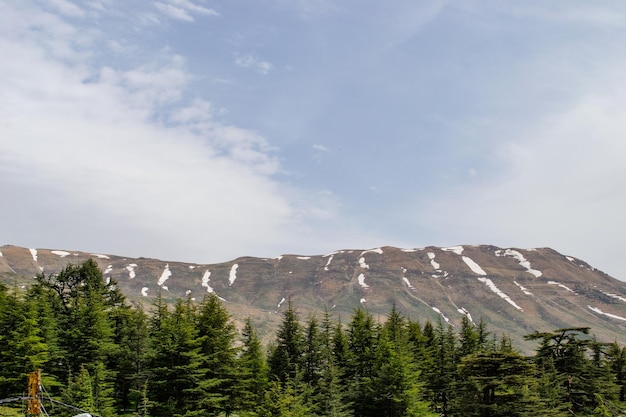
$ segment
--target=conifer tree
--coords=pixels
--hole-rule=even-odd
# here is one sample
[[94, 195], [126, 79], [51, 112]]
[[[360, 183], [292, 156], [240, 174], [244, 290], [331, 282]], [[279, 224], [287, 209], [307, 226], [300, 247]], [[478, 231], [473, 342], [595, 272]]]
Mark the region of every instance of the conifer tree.
[[181, 415], [193, 409], [194, 404], [198, 401], [198, 386], [200, 362], [199, 348], [197, 342], [195, 324], [195, 311], [192, 305], [179, 299], [171, 312], [166, 307], [159, 296], [155, 302], [156, 311], [150, 323], [150, 351], [148, 357], [148, 365], [150, 372], [148, 390], [148, 397], [151, 402], [150, 415], [169, 417], [176, 415]]
[[302, 326], [299, 322], [298, 314], [291, 300], [289, 298], [287, 308], [283, 315], [283, 319], [277, 333], [275, 343], [272, 350], [270, 351], [268, 360], [269, 366], [270, 376], [284, 384], [288, 381], [294, 381], [298, 378], [298, 373], [302, 370], [304, 345], [303, 332]]
[[236, 350], [234, 346], [236, 331], [230, 315], [215, 294], [208, 294], [203, 300], [198, 309], [195, 322], [197, 342], [199, 349], [200, 362], [197, 370], [199, 379], [197, 390], [198, 399], [194, 406], [195, 413], [207, 413], [217, 414], [224, 411], [228, 415], [233, 411], [236, 404], [230, 398], [234, 395]]
[[235, 395], [230, 399], [236, 404], [236, 408], [241, 413], [251, 413], [263, 401], [265, 391], [268, 387], [268, 371], [266, 359], [264, 355], [262, 347], [256, 331], [252, 325], [250, 318], [246, 318], [242, 331], [242, 341], [243, 345], [240, 356], [237, 360], [237, 370], [236, 385], [234, 391]]

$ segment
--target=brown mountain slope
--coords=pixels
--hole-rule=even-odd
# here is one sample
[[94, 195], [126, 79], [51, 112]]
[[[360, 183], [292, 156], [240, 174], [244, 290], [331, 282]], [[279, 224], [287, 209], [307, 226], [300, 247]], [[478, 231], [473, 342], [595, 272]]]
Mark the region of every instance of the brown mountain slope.
[[607, 275], [578, 259], [562, 255], [551, 249], [506, 249], [482, 245], [441, 248], [402, 249], [386, 247], [369, 250], [344, 250], [321, 256], [286, 255], [273, 259], [244, 257], [228, 262], [208, 265], [170, 262], [144, 258], [135, 259], [111, 255], [6, 246], [0, 247], [0, 278], [5, 284], [27, 286], [38, 272], [55, 273], [68, 263], [80, 263], [89, 258], [96, 260], [107, 278], [115, 278], [122, 290], [132, 302], [148, 305], [159, 290], [167, 300], [189, 296], [199, 300], [208, 292], [214, 292], [220, 296], [237, 321], [250, 316], [261, 333], [269, 337], [280, 321], [287, 301], [290, 297], [304, 320], [308, 314], [326, 309], [347, 321], [355, 308], [363, 307], [383, 320], [394, 302], [400, 312], [421, 322], [442, 320], [456, 326], [465, 314], [477, 322], [482, 316], [494, 334], [509, 334], [517, 346], [528, 352], [535, 347], [523, 341], [523, 334], [575, 326], [589, 326], [598, 339], [626, 344], [626, 284]]

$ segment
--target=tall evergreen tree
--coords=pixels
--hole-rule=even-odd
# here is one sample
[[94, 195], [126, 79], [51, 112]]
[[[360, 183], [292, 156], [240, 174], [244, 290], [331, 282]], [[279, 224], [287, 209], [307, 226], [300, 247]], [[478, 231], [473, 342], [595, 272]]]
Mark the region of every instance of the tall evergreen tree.
[[154, 416], [172, 417], [184, 414], [193, 409], [198, 400], [198, 391], [199, 371], [201, 362], [196, 335], [195, 308], [189, 303], [178, 299], [172, 311], [168, 310], [159, 296], [155, 302], [155, 313], [150, 322], [150, 349], [148, 357], [148, 366], [150, 370], [149, 383], [147, 393], [151, 403], [150, 414]]
[[229, 314], [219, 299], [216, 294], [208, 294], [203, 300], [198, 309], [195, 322], [200, 359], [199, 367], [197, 371], [199, 376], [198, 387], [198, 399], [194, 405], [193, 412], [188, 415], [208, 413], [213, 414], [224, 412], [229, 415], [237, 404], [230, 399], [234, 395], [236, 350], [234, 346], [236, 330]]
[[303, 332], [302, 326], [299, 322], [298, 314], [291, 300], [289, 298], [287, 308], [283, 315], [283, 319], [279, 327], [276, 337], [275, 344], [269, 354], [268, 362], [269, 366], [270, 376], [284, 384], [286, 381], [294, 381], [298, 378], [298, 373], [302, 370], [304, 345]]
[[268, 387], [268, 369], [262, 346], [256, 331], [252, 325], [250, 318], [246, 318], [242, 332], [242, 348], [241, 353], [237, 361], [237, 374], [236, 383], [234, 391], [235, 395], [230, 399], [236, 404], [235, 408], [241, 413], [251, 413], [263, 400], [265, 391]]

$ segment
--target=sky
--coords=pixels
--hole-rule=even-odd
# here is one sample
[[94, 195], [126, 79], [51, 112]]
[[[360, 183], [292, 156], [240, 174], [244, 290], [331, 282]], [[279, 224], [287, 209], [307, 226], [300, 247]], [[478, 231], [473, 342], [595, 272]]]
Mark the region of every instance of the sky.
[[518, 248], [550, 247], [566, 255], [578, 257], [618, 279], [626, 280], [626, 139], [626, 3], [619, 1], [577, 1], [558, 2], [403, 0], [0, 0], [0, 244], [80, 251], [201, 263], [225, 262], [240, 256], [274, 257], [282, 254], [321, 255], [337, 250], [396, 246], [405, 248], [481, 244]]

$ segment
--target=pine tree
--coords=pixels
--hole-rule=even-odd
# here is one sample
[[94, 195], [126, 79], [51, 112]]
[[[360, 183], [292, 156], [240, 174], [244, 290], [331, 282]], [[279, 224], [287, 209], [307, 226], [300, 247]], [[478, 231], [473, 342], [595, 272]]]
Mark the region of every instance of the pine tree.
[[354, 312], [347, 331], [349, 352], [345, 375], [348, 382], [349, 399], [353, 406], [354, 413], [355, 417], [369, 416], [373, 406], [373, 401], [370, 388], [371, 380], [373, 376], [376, 357], [376, 345], [377, 327], [371, 314], [361, 309], [359, 309]]
[[247, 318], [244, 323], [244, 327], [241, 334], [243, 346], [239, 357], [236, 362], [237, 366], [236, 383], [234, 390], [234, 394], [231, 398], [235, 405], [235, 409], [240, 412], [247, 413], [252, 412], [263, 400], [265, 391], [268, 387], [268, 370], [262, 347], [256, 331], [252, 325], [250, 318]]
[[208, 294], [200, 305], [196, 316], [195, 325], [197, 333], [197, 343], [199, 347], [200, 362], [197, 371], [199, 377], [197, 394], [198, 398], [193, 407], [195, 413], [188, 413], [189, 415], [207, 413], [218, 414], [224, 411], [228, 416], [233, 410], [236, 405], [230, 398], [234, 395], [236, 350], [234, 346], [236, 331], [230, 315], [215, 294]]
[[184, 414], [192, 409], [198, 400], [198, 388], [200, 361], [199, 348], [197, 343], [196, 332], [195, 310], [191, 304], [178, 299], [171, 313], [166, 307], [159, 296], [155, 303], [155, 313], [150, 322], [150, 337], [151, 343], [148, 358], [148, 367], [150, 371], [148, 390], [148, 397], [151, 402], [150, 414], [154, 416], [161, 416], [170, 417]]
[[293, 304], [291, 299], [289, 299], [287, 308], [283, 315], [283, 319], [277, 333], [276, 337], [275, 344], [269, 354], [268, 362], [269, 366], [270, 376], [284, 384], [288, 381], [293, 381], [297, 379], [299, 373], [302, 369], [303, 363], [303, 353], [304, 347], [303, 330], [299, 320], [297, 312]]

